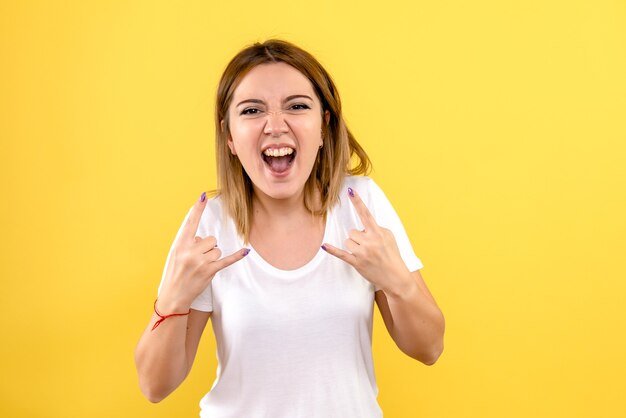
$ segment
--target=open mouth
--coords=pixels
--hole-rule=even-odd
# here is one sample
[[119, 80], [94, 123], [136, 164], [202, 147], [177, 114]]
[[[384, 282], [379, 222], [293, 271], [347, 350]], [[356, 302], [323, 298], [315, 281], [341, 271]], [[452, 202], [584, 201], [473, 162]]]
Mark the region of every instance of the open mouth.
[[269, 148], [262, 152], [262, 157], [265, 162], [273, 172], [280, 174], [285, 172], [289, 169], [295, 158], [296, 154], [295, 149], [288, 147], [282, 147], [280, 148]]

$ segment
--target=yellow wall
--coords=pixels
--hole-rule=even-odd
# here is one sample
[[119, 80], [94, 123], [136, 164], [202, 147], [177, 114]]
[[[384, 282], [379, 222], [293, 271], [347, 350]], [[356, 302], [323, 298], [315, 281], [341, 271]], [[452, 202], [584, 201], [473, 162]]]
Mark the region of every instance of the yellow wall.
[[0, 417], [196, 417], [198, 401], [213, 382], [216, 363], [212, 332], [208, 328], [192, 375], [172, 396], [156, 406], [148, 403], [138, 390], [133, 360], [134, 347], [149, 317], [167, 252], [186, 211], [202, 191], [214, 187], [212, 102], [218, 77], [230, 57], [249, 42], [280, 36], [307, 48], [327, 66], [340, 88], [349, 125], [375, 162], [374, 177], [394, 203], [426, 268], [421, 271], [447, 318], [446, 349], [436, 366], [427, 367], [405, 356], [394, 345], [376, 313], [374, 348], [381, 403], [386, 417], [626, 417], [623, 395], [626, 384], [625, 238], [626, 234], [626, 3], [620, 0], [554, 1], [387, 1], [377, 4], [320, 0], [311, 2], [115, 1], [1, 1], [0, 10], [1, 264], [0, 313]]

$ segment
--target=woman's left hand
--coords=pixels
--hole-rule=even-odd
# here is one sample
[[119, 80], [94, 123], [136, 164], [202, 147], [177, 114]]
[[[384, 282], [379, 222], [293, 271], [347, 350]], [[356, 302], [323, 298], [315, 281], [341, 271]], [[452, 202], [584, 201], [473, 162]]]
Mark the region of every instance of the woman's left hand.
[[353, 189], [349, 188], [348, 192], [351, 200], [364, 227], [361, 231], [354, 229], [350, 231], [348, 239], [344, 242], [346, 251], [326, 243], [321, 247], [331, 254], [351, 265], [366, 279], [384, 291], [402, 288], [410, 279], [410, 273], [401, 256], [395, 238], [390, 230], [379, 226], [372, 215], [359, 196]]

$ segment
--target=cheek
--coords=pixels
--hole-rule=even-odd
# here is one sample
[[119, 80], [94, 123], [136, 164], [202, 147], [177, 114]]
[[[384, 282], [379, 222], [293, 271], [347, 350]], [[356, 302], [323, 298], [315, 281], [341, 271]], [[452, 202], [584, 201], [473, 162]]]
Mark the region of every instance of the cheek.
[[291, 121], [289, 121], [290, 126], [293, 131], [298, 133], [301, 135], [305, 135], [316, 138], [321, 137], [321, 118], [295, 118]]
[[259, 137], [262, 132], [262, 124], [257, 120], [249, 120], [242, 123], [235, 123], [231, 125], [230, 130], [232, 141], [236, 144], [248, 143], [255, 140]]

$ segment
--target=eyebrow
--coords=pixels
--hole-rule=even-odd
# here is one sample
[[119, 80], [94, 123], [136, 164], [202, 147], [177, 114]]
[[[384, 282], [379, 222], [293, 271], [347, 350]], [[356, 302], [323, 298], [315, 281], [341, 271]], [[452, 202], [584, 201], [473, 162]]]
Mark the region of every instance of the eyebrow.
[[[311, 97], [307, 95], [298, 94], [296, 95], [291, 95], [287, 97], [283, 100], [283, 104], [297, 98], [304, 98], [313, 101]], [[263, 100], [257, 99], [247, 99], [238, 103], [236, 106], [239, 106], [246, 103], [264, 104]]]

